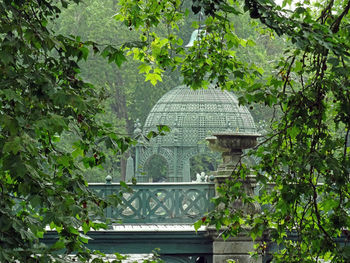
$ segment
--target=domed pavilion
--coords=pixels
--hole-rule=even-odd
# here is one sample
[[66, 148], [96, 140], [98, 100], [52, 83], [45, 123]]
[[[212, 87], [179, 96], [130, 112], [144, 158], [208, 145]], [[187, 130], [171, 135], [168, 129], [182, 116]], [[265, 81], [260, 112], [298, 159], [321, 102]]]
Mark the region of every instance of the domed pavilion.
[[145, 168], [148, 162], [156, 156], [161, 157], [166, 164], [168, 173], [166, 180], [168, 182], [186, 182], [191, 181], [190, 172], [190, 159], [195, 156], [206, 153], [212, 153], [206, 146], [205, 138], [208, 136], [218, 132], [229, 132], [256, 133], [256, 127], [253, 119], [247, 108], [243, 106], [239, 106], [237, 98], [232, 93], [215, 88], [214, 85], [209, 85], [207, 89], [203, 89], [193, 90], [183, 84], [171, 90], [162, 97], [154, 106], [147, 118], [142, 131], [138, 129], [141, 134], [145, 136], [152, 130], [157, 131], [157, 125], [166, 125], [170, 127], [171, 132], [164, 136], [158, 136], [147, 142], [140, 143], [136, 146], [135, 167], [136, 179], [140, 182], [146, 182], [150, 181], [149, 176], [145, 172]]

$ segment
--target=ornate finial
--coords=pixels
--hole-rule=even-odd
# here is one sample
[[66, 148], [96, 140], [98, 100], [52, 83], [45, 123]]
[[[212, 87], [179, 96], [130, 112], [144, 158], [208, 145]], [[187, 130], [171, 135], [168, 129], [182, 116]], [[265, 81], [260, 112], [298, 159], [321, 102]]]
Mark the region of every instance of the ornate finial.
[[200, 179], [201, 182], [205, 182], [205, 172], [201, 172]]
[[196, 182], [200, 182], [201, 181], [200, 176], [200, 174], [198, 172], [196, 175]]
[[112, 180], [112, 177], [109, 175], [107, 175], [105, 179], [106, 180], [106, 184], [111, 184]]
[[198, 19], [199, 21], [200, 27], [202, 27], [201, 23], [204, 17], [204, 15], [202, 11], [200, 11], [198, 15]]
[[139, 120], [140, 119], [136, 119], [135, 123], [134, 124], [134, 136], [137, 136], [141, 134], [142, 132], [141, 128], [141, 124]]
[[126, 176], [125, 181], [127, 182], [131, 182], [135, 175], [134, 166], [134, 161], [131, 155], [130, 155], [127, 160], [126, 169]]

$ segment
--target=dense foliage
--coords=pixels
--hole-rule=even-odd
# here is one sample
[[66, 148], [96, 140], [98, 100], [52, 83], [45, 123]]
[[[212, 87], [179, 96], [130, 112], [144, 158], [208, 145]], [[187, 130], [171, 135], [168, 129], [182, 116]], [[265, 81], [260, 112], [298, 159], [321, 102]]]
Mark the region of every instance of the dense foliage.
[[[215, 201], [219, 208], [206, 219], [205, 223], [227, 228], [225, 236], [234, 235], [241, 231], [248, 231], [253, 238], [261, 237], [258, 252], [265, 253], [268, 246], [273, 243], [281, 245], [273, 256], [273, 262], [317, 262], [322, 259], [334, 262], [350, 262], [350, 246], [343, 246], [339, 241], [348, 242], [350, 221], [349, 210], [350, 206], [349, 197], [350, 188], [349, 175], [350, 162], [349, 157], [350, 100], [349, 87], [349, 17], [350, 1], [328, 0], [296, 3], [293, 11], [287, 10], [269, 0], [226, 1], [222, 0], [192, 1], [191, 11], [195, 13], [204, 12], [206, 16], [204, 21], [192, 23], [194, 27], [204, 29], [206, 33], [186, 52], [182, 46], [182, 39], [177, 35], [178, 23], [189, 11], [184, 10], [180, 0], [168, 1], [144, 1], [122, 0], [120, 13], [116, 17], [131, 29], [140, 30], [141, 41], [149, 43], [148, 48], [132, 50], [133, 55], [143, 63], [142, 71], [151, 82], [160, 81], [164, 68], [180, 67], [186, 84], [199, 88], [212, 81], [217, 81], [217, 87], [237, 91], [242, 104], [256, 103], [269, 106], [279, 111], [280, 118], [271, 122], [271, 132], [255, 152], [262, 162], [252, 170], [240, 165], [231, 177], [219, 190], [220, 195]], [[285, 37], [292, 45], [284, 51], [283, 57], [275, 65], [275, 71], [263, 73], [261, 68], [240, 56], [238, 50], [253, 45], [253, 41], [240, 38], [236, 32], [236, 25], [231, 17], [240, 16], [246, 11], [250, 17], [261, 23], [262, 29], [271, 34]], [[241, 181], [250, 173], [254, 173], [260, 186], [260, 196], [253, 199], [241, 191]], [[250, 214], [232, 205], [238, 197], [246, 203], [257, 202], [263, 205], [259, 214]], [[161, 21], [167, 25], [169, 32], [167, 37], [158, 36], [154, 30]], [[284, 5], [293, 1], [284, 0]]]
[[[285, 10], [270, 0], [219, 0], [193, 1], [187, 5], [179, 0], [121, 0], [119, 12], [114, 17], [126, 25], [128, 31], [139, 33], [139, 39], [117, 42], [113, 39], [100, 45], [88, 40], [92, 35], [81, 38], [56, 34], [59, 27], [63, 29], [64, 21], [49, 26], [67, 5], [67, 1], [44, 0], [40, 1], [4, 0], [0, 5], [0, 101], [1, 105], [0, 118], [0, 262], [47, 262], [61, 259], [53, 252], [65, 247], [67, 254], [75, 251], [82, 262], [91, 256], [84, 247], [87, 237], [76, 230], [81, 226], [85, 233], [91, 228], [99, 228], [101, 224], [90, 219], [106, 204], [89, 191], [83, 175], [87, 168], [101, 165], [107, 156], [101, 149], [124, 152], [130, 140], [116, 134], [116, 127], [105, 123], [104, 117], [96, 117], [101, 112], [106, 89], [117, 93], [116, 99], [131, 94], [136, 97], [139, 82], [132, 82], [132, 89], [116, 89], [123, 81], [106, 75], [98, 89], [80, 79], [80, 67], [91, 51], [120, 66], [128, 54], [138, 61], [137, 68], [152, 85], [159, 82], [169, 70], [181, 70], [186, 84], [199, 88], [214, 80], [219, 88], [235, 90], [242, 104], [266, 105], [277, 111], [281, 118], [272, 122], [269, 134], [254, 153], [262, 160], [252, 171], [242, 164], [219, 190], [220, 194], [215, 201], [220, 209], [216, 210], [202, 222], [226, 228], [225, 236], [234, 235], [241, 231], [248, 231], [253, 238], [260, 238], [256, 251], [264, 253], [270, 244], [275, 243], [281, 246], [272, 257], [274, 262], [315, 262], [322, 259], [337, 262], [350, 262], [350, 248], [339, 244], [339, 237], [347, 243], [349, 235], [349, 133], [350, 117], [349, 68], [349, 17], [350, 1], [324, 0], [296, 4], [294, 11]], [[203, 12], [205, 17], [192, 23], [194, 28], [203, 28], [206, 32], [189, 50], [185, 50], [181, 26], [188, 15]], [[265, 39], [270, 35], [283, 36], [292, 43], [272, 69], [272, 62], [263, 60], [270, 42]], [[239, 180], [254, 172], [261, 189], [259, 197], [251, 198], [241, 191]], [[261, 213], [249, 214], [231, 205], [237, 198], [262, 204]], [[39, 243], [47, 226], [58, 231], [59, 239], [51, 248]], [[245, 11], [253, 20], [259, 21], [258, 32], [242, 29], [242, 24], [249, 23]], [[249, 51], [256, 44], [246, 33], [256, 36], [256, 43], [265, 42], [265, 49]], [[91, 13], [78, 12], [73, 21], [86, 21]], [[83, 70], [89, 77], [100, 61], [96, 60]], [[63, 133], [70, 138], [73, 148], [60, 142]], [[101, 2], [90, 0], [96, 11], [103, 11]], [[105, 28], [113, 28], [114, 24], [107, 22]], [[286, 238], [287, 234], [294, 235], [294, 239]], [[254, 54], [260, 59], [251, 60]], [[120, 106], [128, 103], [118, 101]]]
[[[119, 64], [118, 49], [107, 46], [99, 46], [92, 42], [82, 42], [79, 37], [58, 35], [47, 27], [48, 23], [59, 16], [61, 8], [67, 7], [67, 1], [34, 1], [8, 0], [0, 3], [0, 140], [0, 262], [49, 262], [54, 261], [69, 262], [53, 252], [64, 249], [67, 255], [75, 251], [77, 257], [83, 261], [92, 256], [84, 246], [87, 241], [86, 232], [92, 228], [96, 229], [105, 225], [91, 219], [93, 215], [95, 220], [106, 203], [95, 196], [88, 188], [83, 176], [82, 167], [91, 167], [100, 165], [104, 159], [104, 154], [98, 150], [98, 145], [104, 143], [106, 148], [111, 148], [117, 151], [125, 151], [130, 140], [123, 137], [118, 137], [108, 124], [96, 121], [96, 115], [103, 112], [100, 105], [104, 93], [98, 93], [92, 85], [83, 81], [79, 76], [79, 61], [87, 58], [90, 48], [96, 53], [104, 49], [103, 54]], [[59, 240], [51, 246], [45, 246], [40, 241], [48, 227], [57, 231]], [[59, 146], [60, 135], [65, 131], [69, 131], [75, 139], [73, 146], [68, 149]], [[77, 230], [82, 227], [83, 233]]]

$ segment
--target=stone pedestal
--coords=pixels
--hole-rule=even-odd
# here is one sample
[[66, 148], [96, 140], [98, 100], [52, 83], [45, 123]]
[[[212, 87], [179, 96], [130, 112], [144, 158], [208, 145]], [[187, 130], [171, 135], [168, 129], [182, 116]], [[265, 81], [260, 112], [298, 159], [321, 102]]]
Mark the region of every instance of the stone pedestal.
[[257, 240], [254, 242], [249, 236], [241, 234], [235, 237], [230, 237], [229, 239], [225, 240], [222, 239], [216, 229], [209, 229], [209, 233], [213, 240], [213, 263], [224, 263], [231, 262], [233, 259], [235, 263], [261, 263], [262, 259], [260, 255], [258, 258], [252, 257], [250, 253], [254, 251], [254, 244]]
[[[207, 138], [207, 140], [211, 149], [222, 153], [223, 163], [218, 168], [215, 177], [215, 182], [217, 186], [225, 182], [226, 179], [230, 178], [231, 174], [238, 167], [244, 149], [250, 148], [256, 146], [258, 134], [252, 134], [232, 133], [229, 132], [225, 133], [219, 133]], [[209, 233], [213, 240], [213, 263], [222, 263], [231, 262], [227, 260], [234, 260], [235, 263], [261, 263], [262, 261], [261, 257], [255, 258], [251, 257], [250, 252], [254, 252], [254, 242], [249, 236], [242, 234], [235, 237], [232, 237], [224, 241], [220, 236], [220, 233], [214, 229], [209, 229]], [[249, 195], [253, 195], [255, 183], [255, 176], [247, 176], [243, 182], [244, 191]], [[255, 213], [259, 212], [259, 207], [256, 205], [244, 207], [247, 213]], [[235, 206], [242, 206], [238, 199], [236, 203], [231, 205]]]

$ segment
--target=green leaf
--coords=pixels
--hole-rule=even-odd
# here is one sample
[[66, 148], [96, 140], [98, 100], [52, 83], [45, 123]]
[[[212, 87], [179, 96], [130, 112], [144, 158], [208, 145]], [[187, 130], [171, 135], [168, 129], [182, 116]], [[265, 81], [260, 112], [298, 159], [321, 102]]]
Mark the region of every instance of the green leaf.
[[87, 47], [83, 46], [79, 48], [79, 50], [81, 53], [82, 58], [86, 61], [88, 57], [89, 53], [89, 49]]
[[302, 62], [298, 61], [296, 61], [295, 64], [295, 70], [294, 68], [295, 72], [302, 72], [304, 70], [304, 66]]
[[198, 231], [201, 226], [203, 225], [202, 220], [199, 220], [195, 222], [194, 225], [195, 231]]
[[50, 222], [50, 224], [49, 225], [51, 230], [55, 229], [56, 226], [54, 222]]
[[90, 228], [89, 223], [88, 225], [85, 221], [82, 226], [82, 228], [85, 235], [88, 231], [90, 231]]
[[171, 131], [170, 127], [166, 125], [157, 125], [158, 132], [161, 133], [167, 133]]
[[76, 158], [80, 156], [83, 157], [85, 156], [84, 151], [85, 150], [79, 147], [76, 147], [75, 149], [71, 154], [73, 158]]
[[69, 226], [68, 229], [68, 230], [71, 234], [80, 235], [79, 231], [74, 227], [73, 226]]
[[146, 137], [149, 139], [153, 138], [157, 136], [159, 136], [157, 135], [159, 134], [154, 131], [150, 131], [147, 135]]
[[125, 56], [123, 51], [121, 50], [117, 50], [114, 55], [115, 59], [115, 62], [119, 68], [120, 68], [123, 62], [127, 61], [126, 57]]
[[84, 234], [80, 233], [80, 235], [79, 236], [81, 241], [85, 243], [88, 243], [89, 239], [90, 241], [91, 239], [92, 238]]
[[38, 238], [43, 238], [44, 236], [44, 231], [38, 231], [37, 230], [36, 235]]
[[65, 244], [63, 240], [59, 240], [53, 244], [50, 248], [53, 250], [60, 250], [65, 248]]
[[0, 93], [1, 94], [5, 95], [6, 99], [8, 100], [12, 100], [16, 102], [18, 102], [22, 101], [22, 99], [20, 95], [15, 92], [17, 91], [10, 89], [3, 89], [5, 90], [1, 90]]
[[154, 84], [154, 86], [159, 82], [157, 81], [162, 81], [161, 75], [156, 73], [148, 73], [147, 75], [146, 73], [146, 77], [145, 81], [150, 81], [153, 86]]
[[297, 126], [293, 126], [293, 127], [287, 129], [288, 134], [292, 137], [290, 138], [295, 138], [299, 133], [300, 130], [299, 129]]
[[15, 137], [8, 141], [4, 144], [3, 152], [11, 152], [16, 155], [17, 153], [23, 149], [21, 143], [21, 138], [19, 137]]
[[[65, 155], [64, 156], [60, 156], [57, 160], [58, 165], [59, 164], [62, 164], [63, 166], [68, 168], [69, 166], [70, 168], [71, 162], [71, 158], [69, 156]], [[73, 153], [72, 154], [73, 156]]]
[[141, 64], [138, 68], [139, 68], [139, 72], [140, 74], [144, 73], [148, 74], [152, 68], [150, 65], [145, 64]]

